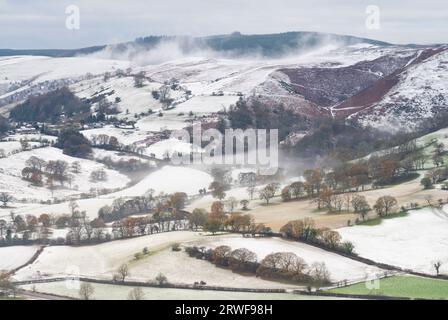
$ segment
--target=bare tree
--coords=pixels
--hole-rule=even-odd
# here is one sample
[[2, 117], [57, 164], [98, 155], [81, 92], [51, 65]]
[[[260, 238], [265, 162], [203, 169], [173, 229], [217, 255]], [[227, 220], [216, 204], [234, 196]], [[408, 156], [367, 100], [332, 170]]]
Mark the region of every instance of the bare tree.
[[312, 277], [314, 285], [318, 288], [323, 287], [321, 286], [327, 285], [331, 283], [330, 276], [330, 274], [324, 262], [320, 263], [316, 262], [311, 266], [310, 275]]
[[118, 272], [118, 274], [122, 282], [124, 282], [127, 276], [128, 277], [130, 274], [129, 269], [127, 264], [123, 264], [119, 267]]
[[355, 212], [360, 214], [363, 220], [365, 220], [365, 217], [371, 209], [365, 197], [366, 196], [359, 195], [355, 195], [352, 200], [352, 202], [351, 200], [352, 206]]
[[70, 200], [69, 205], [68, 205], [72, 216], [74, 216], [77, 211], [79, 210], [79, 206], [77, 202], [74, 200]]
[[157, 277], [155, 279], [158, 285], [161, 286], [162, 286], [168, 283], [168, 279], [167, 278], [164, 274], [160, 273], [159, 273]]
[[279, 189], [279, 184], [277, 183], [272, 183], [270, 184], [269, 184], [260, 190], [259, 193], [260, 199], [261, 199], [265, 200], [268, 205], [269, 203], [271, 198], [272, 199], [278, 191]]
[[234, 212], [234, 210], [238, 203], [237, 199], [234, 197], [229, 197], [225, 202], [225, 204], [227, 208], [230, 213]]
[[90, 176], [90, 180], [93, 182], [103, 181], [107, 181], [107, 174], [105, 170], [104, 169], [100, 169], [98, 170], [92, 171]]
[[435, 268], [437, 276], [439, 276], [440, 272], [440, 267], [442, 266], [442, 262], [440, 260], [438, 261], [437, 261], [433, 263], [433, 267]]
[[90, 300], [90, 299], [94, 293], [94, 289], [92, 285], [89, 283], [82, 283], [79, 290], [79, 295], [81, 299], [86, 300]]
[[6, 208], [8, 203], [12, 201], [13, 199], [13, 197], [6, 192], [1, 192], [0, 195], [0, 202], [4, 203], [3, 204], [3, 207]]
[[71, 166], [72, 172], [77, 174], [81, 172], [81, 165], [79, 161], [76, 161], [71, 164]]
[[139, 287], [138, 287], [131, 290], [128, 295], [128, 300], [143, 300], [144, 296], [144, 294], [143, 290]]
[[255, 184], [252, 184], [247, 187], [247, 192], [251, 200], [253, 200], [254, 195], [256, 191], [256, 187]]
[[35, 156], [31, 156], [25, 163], [25, 165], [33, 169], [34, 170], [42, 173], [46, 165], [46, 161], [42, 159]]
[[379, 216], [387, 215], [393, 211], [393, 209], [398, 205], [397, 201], [394, 197], [390, 196], [384, 196], [379, 198], [374, 206], [374, 208]]
[[245, 199], [244, 199], [240, 201], [240, 205], [242, 206], [242, 210], [246, 211], [247, 210], [248, 210], [249, 201]]
[[235, 250], [230, 253], [229, 264], [232, 270], [236, 270], [245, 271], [249, 268], [251, 264], [255, 264], [257, 261], [257, 256], [255, 253], [244, 248], [240, 248]]

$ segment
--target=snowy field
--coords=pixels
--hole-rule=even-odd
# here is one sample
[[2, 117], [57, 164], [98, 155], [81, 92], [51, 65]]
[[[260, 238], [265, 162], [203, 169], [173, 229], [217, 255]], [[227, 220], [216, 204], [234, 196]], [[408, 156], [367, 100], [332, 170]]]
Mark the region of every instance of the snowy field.
[[[86, 211], [87, 216], [92, 219], [97, 217], [98, 210], [105, 205], [111, 205], [114, 200], [120, 197], [132, 197], [141, 196], [151, 189], [154, 189], [156, 195], [162, 193], [184, 192], [190, 195], [198, 194], [200, 188], [208, 188], [213, 179], [209, 174], [202, 171], [190, 168], [169, 166], [166, 166], [149, 174], [141, 181], [135, 185], [117, 192], [104, 195], [100, 195], [95, 198], [79, 200], [77, 202], [81, 211]], [[60, 214], [68, 212], [68, 202], [50, 205], [30, 204], [14, 204], [18, 207], [13, 212], [24, 215], [28, 214], [39, 215], [44, 212], [50, 214]], [[10, 210], [4, 210], [0, 209], [0, 216], [9, 216]]]
[[435, 274], [435, 270], [431, 264], [439, 259], [443, 264], [440, 270], [442, 274], [448, 274], [448, 212], [446, 206], [443, 211], [434, 211], [430, 209], [423, 209], [411, 212], [408, 216], [404, 217], [385, 220], [379, 225], [373, 226], [360, 226], [343, 228], [338, 230], [344, 240], [352, 241], [355, 245], [356, 251], [360, 256], [368, 258], [378, 262], [389, 264], [416, 271], [431, 274]]
[[99, 92], [111, 94], [107, 98], [109, 101], [114, 102], [116, 98], [120, 98], [119, 109], [122, 118], [126, 117], [130, 120], [133, 119], [134, 115], [149, 111], [149, 109], [156, 110], [162, 107], [161, 106], [160, 102], [154, 99], [151, 94], [151, 90], [157, 90], [162, 85], [157, 83], [149, 83], [145, 82], [145, 88], [135, 88], [133, 77], [123, 77], [121, 78], [112, 78], [105, 82], [102, 78], [97, 78], [90, 80], [80, 82], [69, 87], [74, 91], [74, 93], [81, 98], [89, 98]]
[[198, 115], [213, 113], [221, 111], [225, 108], [226, 110], [230, 105], [234, 105], [238, 101], [239, 97], [235, 95], [229, 95], [227, 96], [196, 96], [183, 103], [176, 106], [176, 108], [165, 112], [167, 115], [181, 112], [186, 113], [193, 112], [193, 114]]
[[186, 154], [190, 154], [192, 151], [197, 152], [202, 152], [202, 149], [199, 147], [193, 146], [193, 144], [180, 141], [181, 140], [171, 138], [154, 143], [150, 147], [146, 148], [144, 153], [149, 156], [154, 154], [156, 159], [164, 159], [165, 155], [169, 155], [170, 158], [172, 158], [173, 154], [179, 153]]
[[231, 270], [217, 267], [210, 262], [189, 257], [184, 251], [178, 252], [174, 252], [169, 248], [147, 258], [132, 262], [130, 265], [130, 271], [133, 276], [143, 279], [154, 279], [159, 273], [163, 273], [171, 282], [183, 284], [193, 284], [196, 282], [204, 281], [209, 285], [224, 286], [238, 288], [296, 288], [296, 285], [288, 284], [265, 280], [249, 275], [247, 276], [232, 272]]
[[11, 57], [4, 57], [0, 58], [0, 73], [2, 77], [6, 77], [11, 81], [16, 81], [34, 79], [34, 82], [38, 82], [68, 78], [72, 78], [85, 75], [88, 73], [95, 74], [100, 74], [108, 71], [112, 71], [118, 69], [124, 69], [129, 66], [129, 62], [113, 60], [97, 59], [83, 57], [57, 58], [34, 56], [15, 56]]
[[[274, 300], [338, 300], [338, 298], [305, 296], [288, 293], [254, 293], [201, 290], [172, 289], [168, 288], [142, 288], [144, 295], [143, 300], [263, 300], [269, 301]], [[71, 281], [67, 282], [56, 282], [21, 286], [21, 288], [32, 291], [34, 289], [39, 292], [67, 296], [74, 298], [79, 298], [79, 289], [80, 283]], [[116, 285], [92, 284], [94, 291], [92, 299], [97, 300], [126, 300], [133, 287]]]
[[[30, 199], [47, 200], [52, 198], [52, 194], [51, 190], [45, 187], [37, 187], [22, 179], [21, 171], [26, 167], [26, 161], [33, 156], [49, 161], [64, 160], [70, 165], [77, 160], [81, 165], [81, 172], [78, 174], [73, 174], [72, 189], [66, 182], [64, 187], [59, 187], [58, 182], [55, 182], [56, 187], [54, 191], [54, 197], [63, 197], [76, 194], [83, 192], [89, 192], [91, 188], [101, 189], [105, 188], [112, 189], [125, 187], [130, 180], [125, 176], [116, 171], [107, 169], [104, 165], [88, 160], [71, 157], [63, 154], [62, 150], [50, 147], [17, 153], [6, 158], [0, 159], [0, 191], [10, 192], [15, 197], [19, 199], [25, 198]], [[103, 182], [94, 182], [90, 181], [90, 176], [91, 172], [100, 169], [104, 169], [108, 176], [108, 180]]]
[[8, 271], [19, 267], [23, 265], [29, 261], [33, 256], [39, 248], [38, 246], [16, 246], [12, 247], [0, 247], [0, 271]]
[[[46, 247], [43, 252], [35, 262], [15, 274], [15, 278], [20, 279], [28, 279], [39, 278], [39, 274], [44, 277], [65, 276], [72, 276], [81, 275], [111, 279], [113, 274], [116, 273], [119, 266], [134, 259], [134, 254], [140, 252], [146, 247], [151, 251], [156, 251], [167, 247], [176, 242], [183, 242], [197, 239], [200, 237], [197, 233], [180, 231], [178, 232], [173, 232], [150, 235], [131, 239], [110, 242], [92, 246], [77, 247], [59, 246]], [[139, 278], [139, 274], [134, 274], [134, 278]]]
[[278, 252], [291, 252], [304, 259], [307, 264], [310, 265], [316, 262], [324, 262], [329, 270], [332, 282], [347, 280], [364, 280], [366, 277], [371, 278], [383, 271], [375, 267], [369, 266], [327, 251], [308, 245], [301, 243], [288, 241], [277, 238], [253, 239], [255, 238], [244, 238], [240, 236], [225, 236], [223, 237], [204, 239], [201, 241], [193, 244], [213, 248], [223, 245], [230, 246], [232, 249], [245, 248], [256, 253], [260, 262], [267, 254]]
[[[448, 95], [448, 88], [446, 84], [448, 80], [448, 68], [446, 64], [448, 57], [448, 52], [445, 51], [434, 56], [421, 63], [411, 67], [405, 72], [401, 74], [399, 83], [392, 88], [381, 100], [372, 107], [368, 114], [361, 114], [361, 121], [363, 125], [373, 125], [379, 129], [383, 129], [391, 131], [406, 130], [410, 130], [416, 128], [417, 120], [425, 119], [429, 119], [435, 114], [434, 103], [440, 103], [440, 106], [446, 106], [446, 98]], [[400, 107], [406, 109], [407, 111], [398, 116], [391, 109], [395, 110]], [[393, 105], [395, 108], [388, 108]]]
[[117, 151], [112, 151], [101, 149], [96, 148], [92, 148], [93, 154], [93, 158], [98, 161], [104, 160], [105, 158], [109, 158], [113, 161], [115, 162], [124, 161], [134, 160], [139, 161], [143, 163], [150, 163], [151, 166], [155, 166], [157, 164], [153, 161], [152, 161], [144, 159], [124, 153]]

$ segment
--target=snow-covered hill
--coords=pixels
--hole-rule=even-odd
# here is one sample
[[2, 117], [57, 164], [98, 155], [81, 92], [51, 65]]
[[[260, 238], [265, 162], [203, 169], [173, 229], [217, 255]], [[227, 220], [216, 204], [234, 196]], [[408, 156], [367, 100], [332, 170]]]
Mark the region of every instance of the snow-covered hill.
[[398, 83], [377, 103], [367, 110], [356, 115], [364, 125], [372, 125], [383, 129], [395, 131], [398, 130], [413, 130], [420, 121], [424, 119], [429, 119], [438, 113], [448, 110], [448, 51], [443, 51], [420, 63], [413, 65], [400, 74]]
[[[342, 46], [329, 43], [306, 53], [285, 55], [281, 58], [224, 58], [208, 52], [201, 52], [203, 56], [185, 55], [170, 61], [155, 64], [137, 65], [132, 61], [99, 59], [97, 55], [89, 57], [63, 58], [36, 57], [30, 56], [0, 58], [0, 113], [31, 95], [45, 92], [66, 85], [81, 98], [93, 101], [93, 110], [102, 97], [115, 106], [118, 113], [117, 118], [136, 122], [136, 131], [126, 133], [113, 129], [122, 142], [127, 144], [137, 142], [146, 143], [152, 132], [181, 129], [198, 120], [205, 121], [216, 119], [216, 113], [231, 106], [241, 97], [255, 96], [274, 106], [282, 104], [300, 113], [311, 117], [330, 116], [357, 119], [363, 124], [388, 130], [412, 128], [408, 122], [419, 122], [445, 109], [447, 100], [446, 83], [448, 71], [446, 47], [412, 47], [362, 43]], [[173, 80], [177, 86], [168, 93], [172, 101], [169, 108], [164, 108], [162, 102], [152, 94], [165, 86], [170, 86]], [[141, 86], [135, 86], [135, 78], [139, 75], [144, 77]]]

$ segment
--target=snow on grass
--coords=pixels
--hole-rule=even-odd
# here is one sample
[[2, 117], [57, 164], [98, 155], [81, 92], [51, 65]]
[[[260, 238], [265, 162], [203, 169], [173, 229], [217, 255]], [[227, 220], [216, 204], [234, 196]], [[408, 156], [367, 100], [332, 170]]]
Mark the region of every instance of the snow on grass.
[[116, 128], [113, 126], [106, 126], [102, 128], [100, 128], [87, 130], [83, 130], [82, 133], [87, 139], [92, 140], [93, 136], [103, 135], [114, 136], [118, 139], [119, 142], [126, 145], [130, 145], [136, 142], [142, 141], [146, 139], [149, 135], [149, 133], [138, 130], [122, 129]]
[[254, 276], [248, 276], [235, 273], [228, 269], [222, 268], [218, 268], [210, 262], [189, 257], [184, 251], [178, 252], [174, 252], [169, 248], [140, 260], [134, 260], [130, 265], [130, 272], [135, 275], [144, 279], [154, 279], [159, 273], [163, 273], [171, 283], [188, 284], [203, 281], [212, 286], [222, 286], [238, 288], [273, 288], [298, 287], [295, 285], [290, 285], [261, 279]]
[[68, 78], [86, 75], [87, 73], [98, 74], [119, 69], [125, 69], [129, 66], [129, 62], [123, 61], [99, 59], [80, 57], [56, 58], [37, 56], [29, 56], [25, 57], [18, 56], [0, 60], [0, 74], [12, 81], [29, 80], [35, 77], [34, 82], [38, 82]]
[[444, 51], [428, 59], [423, 62], [410, 67], [400, 75], [400, 82], [395, 86], [377, 103], [372, 107], [368, 114], [364, 113], [360, 115], [360, 120], [363, 125], [371, 125], [377, 128], [395, 132], [399, 130], [409, 131], [415, 129], [422, 120], [429, 119], [446, 107], [448, 99], [448, 88], [446, 84], [448, 80], [448, 67], [447, 62], [448, 56], [448, 52]]
[[110, 158], [113, 162], [126, 161], [135, 160], [140, 161], [144, 163], [150, 162], [151, 166], [156, 164], [154, 162], [124, 153], [117, 151], [111, 151], [102, 149], [94, 148], [93, 149], [93, 158], [96, 160], [103, 160], [106, 158]]
[[158, 159], [164, 159], [165, 155], [169, 155], [171, 159], [173, 154], [178, 153], [186, 154], [190, 154], [193, 150], [201, 153], [202, 149], [198, 147], [194, 147], [193, 144], [180, 141], [181, 140], [171, 138], [157, 142], [144, 150], [145, 154], [149, 156], [154, 155]]
[[141, 183], [145, 185], [148, 189], [150, 188], [154, 189], [156, 193], [165, 192], [163, 193], [184, 192], [190, 195], [194, 195], [199, 193], [199, 189], [208, 187], [214, 179], [207, 173], [196, 169], [185, 167], [166, 166], [161, 169], [152, 173], [145, 178]]
[[[199, 193], [199, 189], [208, 187], [212, 181], [212, 177], [208, 174], [202, 171], [190, 168], [180, 167], [166, 166], [161, 169], [151, 173], [141, 181], [135, 185], [117, 192], [105, 195], [101, 195], [95, 198], [89, 199], [85, 199], [77, 201], [81, 211], [86, 211], [87, 216], [92, 219], [97, 217], [98, 212], [100, 208], [106, 205], [111, 205], [114, 200], [121, 197], [132, 197], [141, 196], [151, 189], [157, 194], [163, 192], [167, 193], [180, 192], [184, 192], [190, 195], [194, 195]], [[41, 205], [31, 204], [22, 206], [14, 210], [15, 213], [24, 215], [29, 214], [38, 215], [44, 212], [58, 215], [68, 212], [68, 202], [58, 203], [60, 204], [46, 205]], [[4, 217], [8, 215], [10, 210], [0, 211], [0, 217], [3, 213]]]
[[423, 209], [409, 213], [406, 217], [383, 220], [380, 225], [372, 226], [359, 226], [343, 228], [338, 230], [344, 240], [352, 241], [355, 245], [355, 250], [360, 256], [368, 258], [378, 262], [389, 264], [412, 270], [431, 274], [435, 274], [435, 270], [431, 264], [435, 261], [440, 260], [443, 264], [440, 270], [442, 274], [448, 274], [448, 218], [447, 209], [445, 206], [445, 211], [434, 211], [431, 209]]
[[183, 103], [176, 106], [177, 107], [164, 113], [169, 114], [182, 112], [186, 114], [190, 112], [197, 115], [215, 113], [223, 110], [224, 108], [227, 109], [238, 101], [239, 97], [235, 95], [231, 95], [229, 96], [196, 96]]
[[[337, 300], [337, 298], [325, 297], [302, 296], [302, 295], [287, 293], [260, 293], [240, 292], [201, 290], [173, 289], [169, 288], [155, 288], [141, 287], [144, 294], [143, 300], [264, 300], [268, 301], [275, 300]], [[72, 297], [73, 298], [79, 298], [79, 289], [80, 283], [72, 281], [67, 282], [63, 281], [59, 282], [55, 282], [21, 286], [21, 288], [31, 291], [34, 289], [38, 292]], [[92, 283], [94, 290], [92, 300], [126, 300], [133, 287], [128, 286], [99, 284]]]
[[1, 141], [0, 144], [0, 150], [4, 150], [2, 151], [6, 154], [4, 155], [8, 155], [12, 152], [13, 152], [21, 150], [21, 145], [19, 141]]
[[[83, 192], [89, 192], [91, 188], [96, 188], [101, 189], [106, 188], [111, 189], [123, 187], [130, 181], [127, 177], [113, 170], [108, 169], [103, 165], [90, 160], [75, 158], [63, 154], [62, 150], [50, 147], [30, 151], [22, 152], [12, 155], [7, 158], [0, 159], [0, 191], [4, 191], [8, 192], [18, 199], [25, 198], [30, 199], [47, 200], [52, 198], [52, 192], [48, 188], [33, 186], [28, 182], [22, 179], [21, 171], [26, 167], [26, 162], [30, 157], [35, 156], [47, 161], [56, 160], [61, 160], [66, 161], [69, 165], [76, 161], [80, 162], [82, 171], [78, 174], [74, 174], [71, 190], [66, 182], [65, 188], [56, 188], [54, 191], [54, 197], [62, 197]], [[102, 182], [90, 182], [90, 172], [99, 169], [105, 169], [109, 180]]]
[[136, 127], [143, 131], [157, 132], [167, 130], [179, 130], [188, 127], [190, 124], [187, 122], [188, 118], [184, 116], [179, 116], [177, 112], [173, 112], [177, 109], [171, 109], [174, 111], [170, 114], [166, 115], [162, 112], [163, 116], [159, 118], [158, 114], [154, 114], [150, 116], [145, 117], [138, 121]]
[[[20, 270], [15, 276], [18, 279], [29, 279], [39, 277], [39, 275], [52, 277], [59, 276], [74, 276], [79, 275], [111, 279], [113, 274], [116, 273], [119, 266], [134, 259], [134, 254], [140, 252], [146, 247], [151, 251], [156, 251], [164, 248], [176, 242], [183, 242], [198, 239], [199, 235], [196, 233], [183, 231], [150, 235], [131, 239], [109, 242], [92, 246], [77, 247], [61, 246], [54, 246], [46, 247], [44, 251], [34, 263]], [[134, 273], [133, 277], [139, 280], [139, 275]]]
[[377, 274], [381, 273], [380, 269], [370, 266], [312, 246], [297, 242], [292, 242], [277, 238], [266, 238], [260, 239], [248, 238], [244, 238], [240, 236], [226, 236], [217, 238], [211, 238], [197, 242], [197, 245], [213, 248], [223, 245], [230, 246], [232, 249], [245, 248], [252, 251], [257, 254], [259, 262], [268, 254], [278, 252], [291, 252], [304, 259], [308, 265], [318, 262], [324, 262], [329, 270], [332, 281], [355, 280], [361, 280], [367, 277], [373, 277]]
[[29, 134], [13, 134], [8, 136], [7, 139], [10, 140], [20, 141], [21, 140], [29, 140], [27, 141], [33, 140], [37, 141], [46, 140], [52, 142], [56, 142], [57, 138], [56, 136], [52, 136], [44, 134], [36, 133], [31, 133]]
[[0, 271], [7, 271], [12, 270], [21, 266], [28, 262], [33, 256], [39, 248], [38, 246], [13, 246], [9, 247], [0, 247]]
[[114, 102], [116, 98], [120, 98], [120, 102], [118, 104], [120, 113], [119, 117], [126, 117], [130, 120], [134, 119], [134, 114], [147, 113], [150, 109], [155, 110], [161, 108], [161, 105], [159, 101], [154, 99], [151, 92], [160, 88], [161, 84], [148, 82], [145, 82], [145, 86], [141, 88], [136, 88], [134, 84], [134, 77], [122, 77], [118, 78], [114, 77], [105, 82], [103, 79], [98, 78], [78, 83], [71, 86], [71, 89], [81, 98], [89, 98], [100, 92], [108, 93], [107, 100], [111, 102]]

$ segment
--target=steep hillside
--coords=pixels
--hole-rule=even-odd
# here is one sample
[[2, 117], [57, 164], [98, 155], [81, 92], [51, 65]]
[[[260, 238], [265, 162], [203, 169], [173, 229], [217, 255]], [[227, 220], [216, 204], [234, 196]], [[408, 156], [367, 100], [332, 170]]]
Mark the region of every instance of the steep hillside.
[[72, 117], [76, 116], [80, 117], [84, 117], [89, 114], [90, 106], [78, 98], [66, 88], [62, 88], [46, 94], [31, 97], [21, 104], [12, 109], [9, 116], [16, 121], [25, 122], [56, 122], [63, 116], [68, 117]]
[[423, 120], [430, 119], [437, 114], [448, 111], [448, 51], [444, 49], [430, 51], [421, 53], [426, 54], [427, 58], [423, 58], [417, 59], [401, 72], [386, 80], [389, 84], [384, 87], [392, 87], [375, 103], [370, 105], [370, 108], [365, 109], [354, 115], [352, 117], [359, 120], [363, 125], [372, 125], [387, 130], [405, 130], [409, 131], [415, 129], [418, 124]]

